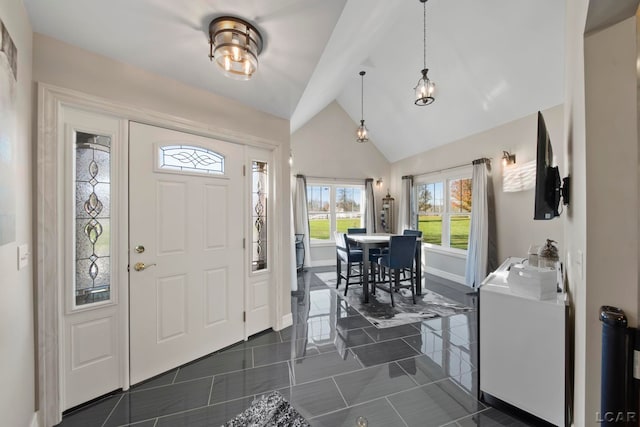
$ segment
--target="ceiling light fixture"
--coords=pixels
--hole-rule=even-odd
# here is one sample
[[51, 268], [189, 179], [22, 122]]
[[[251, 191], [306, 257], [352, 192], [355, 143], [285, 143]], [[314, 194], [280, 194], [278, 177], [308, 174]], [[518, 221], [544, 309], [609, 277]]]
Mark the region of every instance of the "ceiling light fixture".
[[365, 121], [363, 117], [363, 95], [364, 89], [363, 85], [364, 75], [367, 73], [364, 71], [360, 71], [359, 74], [361, 77], [361, 116], [360, 125], [357, 130], [356, 134], [357, 138], [357, 142], [362, 143], [368, 142], [369, 138], [368, 137], [368, 131], [364, 123]]
[[242, 19], [229, 16], [223, 16], [212, 20], [209, 26], [209, 40], [210, 48], [209, 57], [211, 61], [215, 60], [222, 70], [225, 76], [239, 80], [249, 80], [258, 69], [258, 56], [261, 52], [263, 47], [263, 40], [262, 36], [255, 26]]
[[426, 66], [426, 0], [418, 0], [423, 3], [424, 15], [424, 35], [423, 39], [424, 43], [423, 58], [423, 68], [421, 71], [422, 76], [419, 80], [417, 85], [414, 89], [415, 93], [415, 105], [422, 106], [428, 105], [434, 102], [435, 83], [429, 80], [427, 76], [428, 70]]

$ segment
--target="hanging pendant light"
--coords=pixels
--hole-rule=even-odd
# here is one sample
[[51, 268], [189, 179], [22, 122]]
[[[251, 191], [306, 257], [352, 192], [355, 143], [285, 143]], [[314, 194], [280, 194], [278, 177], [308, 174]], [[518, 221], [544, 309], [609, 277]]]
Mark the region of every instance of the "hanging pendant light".
[[363, 83], [364, 75], [366, 74], [365, 71], [360, 71], [359, 74], [361, 77], [361, 116], [360, 125], [357, 130], [356, 133], [357, 138], [357, 142], [362, 143], [368, 142], [369, 138], [368, 137], [368, 131], [364, 124], [363, 111], [363, 90], [364, 92]]
[[422, 76], [419, 80], [415, 88], [415, 105], [422, 106], [428, 105], [434, 102], [435, 83], [429, 80], [427, 76], [428, 70], [426, 66], [426, 0], [418, 0], [423, 3], [424, 15], [423, 40], [424, 44], [423, 57], [423, 68], [421, 71]]

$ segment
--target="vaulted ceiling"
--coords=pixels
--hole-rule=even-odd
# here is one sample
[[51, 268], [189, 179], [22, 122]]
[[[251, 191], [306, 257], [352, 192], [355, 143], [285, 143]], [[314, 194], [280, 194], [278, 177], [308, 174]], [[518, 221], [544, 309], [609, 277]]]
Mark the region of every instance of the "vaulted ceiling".
[[[418, 0], [210, 0], [180, 2], [170, 0], [24, 0], [35, 31], [79, 47], [242, 102], [264, 111], [290, 120], [293, 133], [335, 99], [354, 121], [354, 132], [361, 115], [359, 70], [367, 71], [364, 83], [364, 116], [373, 143], [392, 162], [510, 121], [563, 102], [565, 1], [558, 0], [428, 0], [427, 5], [427, 65], [430, 77], [437, 85], [436, 101], [430, 106], [418, 107], [413, 104], [413, 89], [419, 78], [423, 60], [423, 7]], [[208, 24], [214, 17], [233, 14], [255, 23], [265, 37], [265, 47], [260, 57], [260, 69], [251, 81], [236, 81], [225, 78], [208, 59]]]

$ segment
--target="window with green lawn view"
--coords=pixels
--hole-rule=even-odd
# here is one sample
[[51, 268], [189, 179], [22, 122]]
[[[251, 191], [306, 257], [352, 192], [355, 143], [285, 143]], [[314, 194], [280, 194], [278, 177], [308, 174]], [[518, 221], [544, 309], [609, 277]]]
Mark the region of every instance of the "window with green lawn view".
[[471, 178], [459, 178], [436, 180], [430, 182], [420, 182], [415, 185], [415, 196], [418, 228], [423, 231], [423, 242], [446, 247], [467, 250], [471, 215]]
[[320, 241], [332, 241], [335, 230], [346, 233], [348, 228], [362, 227], [363, 221], [364, 197], [364, 186], [360, 185], [332, 184], [312, 184], [307, 185], [307, 194], [310, 235], [311, 240]]

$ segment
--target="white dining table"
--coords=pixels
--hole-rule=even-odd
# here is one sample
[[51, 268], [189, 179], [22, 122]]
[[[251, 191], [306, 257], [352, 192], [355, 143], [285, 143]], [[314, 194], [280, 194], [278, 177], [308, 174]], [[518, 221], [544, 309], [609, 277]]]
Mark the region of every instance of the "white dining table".
[[[369, 303], [369, 286], [370, 262], [369, 257], [370, 249], [375, 248], [388, 247], [390, 239], [394, 234], [384, 233], [369, 233], [365, 234], [347, 234], [347, 239], [355, 244], [363, 250], [363, 272], [362, 276], [363, 284], [363, 303]], [[421, 238], [417, 238], [418, 242], [416, 246], [415, 265], [416, 263], [416, 295], [421, 295]]]

